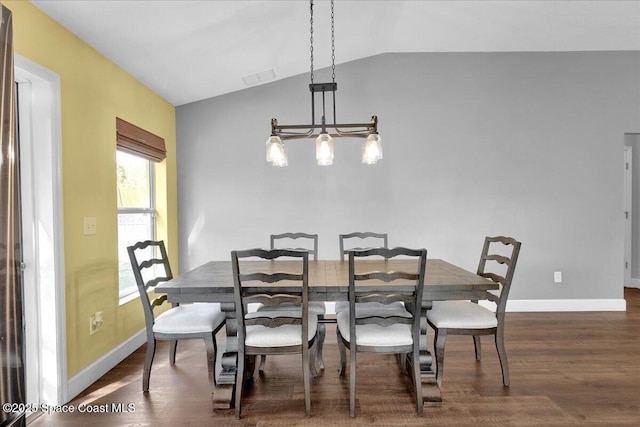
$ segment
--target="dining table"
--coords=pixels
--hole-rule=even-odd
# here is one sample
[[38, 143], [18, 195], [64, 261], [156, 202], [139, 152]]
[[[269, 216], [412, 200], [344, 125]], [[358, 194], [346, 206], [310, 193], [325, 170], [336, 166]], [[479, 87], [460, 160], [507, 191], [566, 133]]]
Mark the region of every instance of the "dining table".
[[[165, 293], [170, 303], [218, 302], [226, 315], [226, 344], [221, 360], [221, 370], [216, 374], [216, 384], [213, 395], [213, 408], [232, 408], [236, 378], [237, 350], [237, 325], [234, 301], [234, 283], [231, 261], [210, 261], [156, 286], [155, 293]], [[441, 259], [427, 259], [422, 303], [420, 316], [425, 320], [421, 321], [420, 364], [423, 406], [438, 406], [442, 404], [442, 396], [435, 377], [435, 362], [427, 345], [427, 330], [426, 313], [432, 306], [432, 301], [445, 300], [475, 300], [486, 299], [488, 291], [498, 289], [498, 285], [494, 282]], [[348, 301], [349, 263], [343, 260], [313, 260], [308, 262], [309, 286], [309, 301]], [[357, 268], [369, 271], [416, 271], [417, 261], [405, 259], [357, 261]], [[244, 273], [250, 270], [267, 272], [282, 271], [288, 261], [263, 261], [243, 261], [239, 264]], [[358, 286], [375, 286], [377, 283], [362, 282]], [[265, 285], [256, 283], [256, 287]]]

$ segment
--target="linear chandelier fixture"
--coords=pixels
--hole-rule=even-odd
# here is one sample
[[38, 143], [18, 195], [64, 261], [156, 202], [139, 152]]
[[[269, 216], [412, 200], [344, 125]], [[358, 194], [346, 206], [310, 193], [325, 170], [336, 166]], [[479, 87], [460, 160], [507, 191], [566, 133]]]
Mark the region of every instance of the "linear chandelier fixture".
[[[266, 160], [274, 166], [283, 167], [288, 165], [287, 151], [282, 140], [310, 138], [316, 138], [316, 159], [318, 165], [333, 165], [334, 153], [334, 137], [354, 137], [365, 138], [362, 149], [362, 162], [366, 164], [376, 164], [382, 157], [382, 149], [381, 140], [377, 128], [378, 121], [377, 116], [372, 116], [371, 121], [366, 123], [337, 124], [336, 115], [336, 98], [337, 84], [335, 80], [335, 48], [334, 25], [334, 1], [331, 0], [331, 41], [332, 63], [332, 83], [314, 83], [314, 74], [313, 61], [314, 57], [313, 42], [313, 0], [310, 0], [310, 81], [309, 87], [311, 94], [311, 124], [297, 125], [280, 125], [275, 117], [271, 121], [271, 135], [266, 144]], [[328, 91], [332, 97], [333, 123], [326, 123], [325, 95]], [[322, 112], [320, 123], [316, 123], [315, 116], [315, 106], [316, 94], [321, 94]]]

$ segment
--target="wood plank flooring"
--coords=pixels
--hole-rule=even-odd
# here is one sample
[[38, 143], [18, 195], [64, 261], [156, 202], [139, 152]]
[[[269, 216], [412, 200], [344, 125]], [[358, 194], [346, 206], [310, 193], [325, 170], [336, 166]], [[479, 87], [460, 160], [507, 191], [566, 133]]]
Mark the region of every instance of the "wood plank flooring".
[[[312, 381], [312, 416], [305, 419], [303, 393], [299, 358], [295, 356], [272, 356], [268, 358], [264, 377], [256, 375], [253, 386], [243, 400], [243, 418], [237, 421], [232, 410], [212, 410], [207, 380], [204, 344], [196, 341], [179, 343], [176, 366], [168, 364], [168, 345], [159, 344], [152, 373], [149, 394], [141, 392], [141, 377], [145, 345], [69, 403], [77, 410], [71, 414], [44, 414], [30, 424], [36, 427], [93, 426], [198, 426], [207, 424], [218, 426], [358, 426], [365, 425], [398, 426], [640, 426], [640, 289], [626, 289], [627, 312], [507, 313], [506, 344], [510, 363], [511, 387], [502, 387], [499, 364], [492, 339], [483, 336], [483, 359], [479, 363], [474, 360], [472, 340], [468, 337], [447, 337], [445, 374], [442, 391], [444, 402], [440, 408], [426, 407], [422, 419], [416, 415], [408, 379], [402, 375], [393, 355], [358, 355], [357, 419], [350, 419], [348, 376], [343, 380], [338, 377], [339, 358], [335, 338], [335, 327], [329, 326], [324, 350], [326, 369], [320, 377]], [[119, 403], [132, 404], [133, 412], [79, 413], [80, 405], [110, 405]]]

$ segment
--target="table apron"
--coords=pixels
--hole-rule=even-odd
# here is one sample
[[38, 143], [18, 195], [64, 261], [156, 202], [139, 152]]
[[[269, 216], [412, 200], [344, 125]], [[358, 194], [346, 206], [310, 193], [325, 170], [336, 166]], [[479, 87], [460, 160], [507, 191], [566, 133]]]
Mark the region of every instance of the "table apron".
[[[233, 293], [217, 293], [215, 292], [203, 293], [166, 292], [169, 302], [176, 303], [215, 302], [234, 302], [234, 297]], [[487, 292], [484, 290], [471, 290], [467, 289], [458, 291], [453, 290], [424, 292], [423, 301], [455, 300], [486, 299]], [[348, 300], [346, 288], [343, 290], [339, 289], [335, 290], [328, 289], [318, 290], [310, 290], [309, 297], [310, 301], [323, 301], [327, 302], [344, 301]]]

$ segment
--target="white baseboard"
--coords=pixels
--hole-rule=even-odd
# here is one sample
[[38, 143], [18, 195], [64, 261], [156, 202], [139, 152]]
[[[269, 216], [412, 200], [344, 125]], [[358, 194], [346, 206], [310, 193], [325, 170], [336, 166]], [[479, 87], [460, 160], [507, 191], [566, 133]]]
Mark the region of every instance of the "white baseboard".
[[[547, 300], [508, 300], [506, 310], [508, 312], [566, 312], [589, 311], [626, 311], [626, 301], [623, 299], [576, 299], [572, 300], [558, 299], [551, 299]], [[335, 314], [335, 303], [326, 302], [326, 308], [327, 314]], [[495, 304], [487, 301], [480, 301], [480, 304], [495, 311]]]
[[600, 311], [626, 311], [626, 301], [622, 299], [549, 299], [547, 300], [508, 300], [506, 310], [508, 312], [577, 312]]
[[67, 383], [67, 402], [71, 400], [78, 395], [110, 370], [121, 362], [146, 342], [146, 330], [143, 329], [104, 355], [69, 379]]
[[635, 288], [640, 288], [640, 279], [634, 278], [632, 278], [629, 283], [628, 287]]

